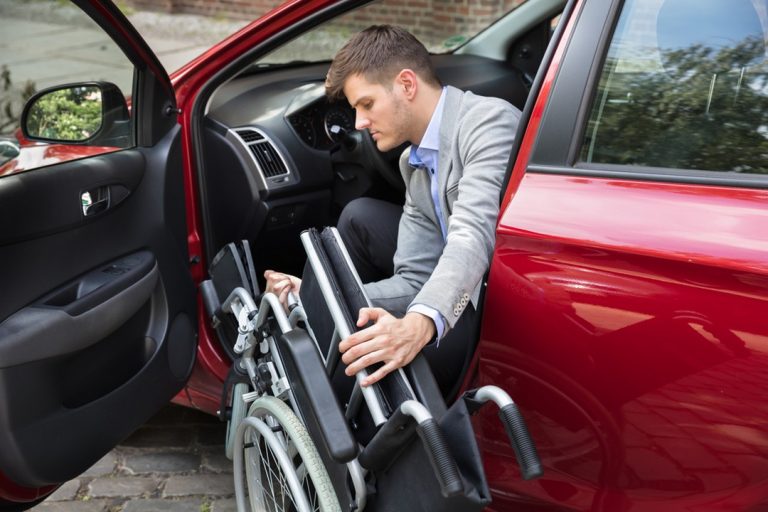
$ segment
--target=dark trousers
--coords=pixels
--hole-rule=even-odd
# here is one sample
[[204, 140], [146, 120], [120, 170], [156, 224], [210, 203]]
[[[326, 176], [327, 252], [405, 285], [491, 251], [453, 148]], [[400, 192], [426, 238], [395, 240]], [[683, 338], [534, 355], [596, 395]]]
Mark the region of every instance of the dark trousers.
[[[400, 218], [402, 214], [402, 206], [371, 198], [359, 198], [349, 203], [342, 212], [337, 228], [363, 283], [381, 280], [390, 277], [394, 274], [393, 260], [397, 244], [397, 236]], [[479, 316], [470, 304], [462, 314], [454, 328], [450, 330], [438, 344], [425, 347], [423, 352], [428, 361], [442, 393], [447, 400], [452, 400], [460, 387], [460, 381], [472, 355], [479, 333]]]

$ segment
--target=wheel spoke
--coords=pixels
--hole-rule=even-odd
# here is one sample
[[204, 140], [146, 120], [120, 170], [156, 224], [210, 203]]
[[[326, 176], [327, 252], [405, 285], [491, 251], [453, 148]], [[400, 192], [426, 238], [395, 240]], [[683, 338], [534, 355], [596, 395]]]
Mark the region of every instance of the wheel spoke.
[[[250, 412], [250, 419], [246, 418], [249, 428], [243, 433], [245, 445], [242, 452], [245, 458], [246, 479], [251, 505], [254, 510], [272, 512], [313, 512], [340, 511], [336, 497], [332, 494], [329, 477], [311, 439], [298, 418], [284, 403], [273, 397], [260, 397], [253, 405]], [[318, 492], [315, 478], [320, 478], [323, 491], [322, 497]], [[330, 507], [322, 503], [332, 503]]]

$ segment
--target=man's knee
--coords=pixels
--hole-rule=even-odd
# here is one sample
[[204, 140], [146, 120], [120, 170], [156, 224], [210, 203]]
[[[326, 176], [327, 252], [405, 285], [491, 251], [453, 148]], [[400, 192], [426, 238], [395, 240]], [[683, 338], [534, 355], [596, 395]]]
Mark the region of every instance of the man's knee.
[[364, 219], [368, 216], [371, 209], [371, 204], [374, 199], [368, 198], [356, 198], [348, 203], [343, 209], [338, 222], [337, 228], [342, 235], [358, 228], [361, 224], [364, 224]]
[[358, 242], [365, 244], [369, 241], [368, 231], [375, 228], [379, 221], [377, 212], [381, 213], [381, 201], [372, 198], [362, 197], [350, 201], [343, 209], [336, 227], [344, 240], [347, 244]]

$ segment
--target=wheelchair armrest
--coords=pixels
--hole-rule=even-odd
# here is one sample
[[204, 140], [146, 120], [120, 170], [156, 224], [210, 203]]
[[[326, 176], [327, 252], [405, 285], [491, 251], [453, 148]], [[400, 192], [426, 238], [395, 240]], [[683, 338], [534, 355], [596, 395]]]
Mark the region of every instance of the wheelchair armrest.
[[306, 426], [316, 443], [324, 448], [335, 461], [343, 463], [351, 461], [357, 454], [358, 446], [353, 438], [338, 401], [325, 370], [324, 365], [314, 342], [307, 332], [300, 329], [295, 329], [280, 336], [276, 345], [279, 350], [289, 383]]

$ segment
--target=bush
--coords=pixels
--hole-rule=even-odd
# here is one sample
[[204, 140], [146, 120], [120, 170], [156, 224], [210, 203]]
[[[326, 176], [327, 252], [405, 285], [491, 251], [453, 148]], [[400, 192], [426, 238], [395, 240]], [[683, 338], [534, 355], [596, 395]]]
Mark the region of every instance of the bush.
[[70, 141], [81, 141], [89, 138], [98, 131], [101, 125], [102, 103], [99, 89], [92, 86], [86, 86], [55, 91], [45, 95], [35, 102], [29, 113], [27, 124], [29, 133], [45, 138]]

